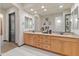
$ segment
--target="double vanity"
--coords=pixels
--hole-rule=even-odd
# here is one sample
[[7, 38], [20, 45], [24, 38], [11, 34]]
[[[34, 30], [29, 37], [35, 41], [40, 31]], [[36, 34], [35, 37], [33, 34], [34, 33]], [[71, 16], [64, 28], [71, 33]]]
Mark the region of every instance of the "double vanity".
[[79, 56], [79, 37], [75, 35], [69, 35], [63, 34], [63, 35], [52, 33], [54, 34], [46, 34], [39, 32], [24, 32], [24, 44], [38, 48], [52, 52], [54, 52], [62, 55], [75, 56]]

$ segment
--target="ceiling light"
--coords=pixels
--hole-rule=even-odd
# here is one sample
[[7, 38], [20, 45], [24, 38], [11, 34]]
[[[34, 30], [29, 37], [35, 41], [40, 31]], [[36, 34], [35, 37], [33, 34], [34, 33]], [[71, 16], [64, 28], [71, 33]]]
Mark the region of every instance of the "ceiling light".
[[44, 11], [47, 11], [47, 9], [44, 9]]
[[63, 8], [63, 5], [60, 5], [59, 8]]
[[78, 21], [76, 17], [75, 21], [77, 22]]
[[37, 13], [37, 11], [34, 11], [34, 13]]
[[31, 9], [29, 10], [33, 11], [35, 10]]
[[61, 23], [61, 20], [57, 20], [57, 23]]
[[45, 8], [45, 6], [41, 6], [41, 8]]

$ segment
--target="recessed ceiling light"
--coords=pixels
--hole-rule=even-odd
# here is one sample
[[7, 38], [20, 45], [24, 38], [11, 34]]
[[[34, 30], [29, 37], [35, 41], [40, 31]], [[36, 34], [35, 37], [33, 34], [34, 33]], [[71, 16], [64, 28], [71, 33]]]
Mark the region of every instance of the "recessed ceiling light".
[[61, 23], [61, 20], [57, 20], [57, 23]]
[[35, 10], [31, 9], [29, 10], [33, 11]]
[[41, 6], [41, 8], [45, 8], [45, 6]]
[[47, 9], [44, 9], [44, 11], [47, 11]]
[[60, 5], [59, 8], [63, 8], [63, 5]]
[[37, 13], [37, 11], [34, 11], [34, 13]]
[[77, 22], [78, 21], [76, 17], [75, 21]]

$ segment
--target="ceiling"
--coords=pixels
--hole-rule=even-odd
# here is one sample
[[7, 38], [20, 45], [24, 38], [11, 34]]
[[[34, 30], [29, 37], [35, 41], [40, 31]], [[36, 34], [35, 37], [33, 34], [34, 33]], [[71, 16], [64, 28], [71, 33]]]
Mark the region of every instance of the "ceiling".
[[[33, 12], [36, 11], [37, 11], [37, 14], [44, 15], [52, 14], [61, 12], [72, 7], [73, 3], [16, 3], [20, 6], [26, 11], [32, 14], [36, 14]], [[0, 9], [4, 9], [5, 10], [12, 7], [14, 6], [10, 3], [0, 3]], [[41, 6], [45, 6], [45, 9], [47, 9], [47, 11], [43, 11], [45, 10], [41, 8]], [[64, 8], [59, 8], [60, 5], [64, 6], [62, 7]], [[34, 11], [31, 11], [30, 9], [34, 9]]]
[[3, 9], [5, 10], [9, 8], [13, 7], [13, 5], [9, 3], [0, 3], [0, 9], [4, 10]]
[[[54, 13], [58, 13], [63, 11], [72, 7], [73, 3], [25, 3], [21, 4], [24, 10], [32, 14], [34, 14], [34, 11], [38, 11], [37, 12], [37, 14], [44, 15], [53, 14]], [[43, 11], [45, 10], [40, 7], [43, 5], [44, 5], [47, 10], [48, 11]], [[60, 5], [64, 6], [62, 7], [64, 8], [59, 8]], [[30, 11], [30, 10], [31, 8], [35, 10], [33, 11]]]

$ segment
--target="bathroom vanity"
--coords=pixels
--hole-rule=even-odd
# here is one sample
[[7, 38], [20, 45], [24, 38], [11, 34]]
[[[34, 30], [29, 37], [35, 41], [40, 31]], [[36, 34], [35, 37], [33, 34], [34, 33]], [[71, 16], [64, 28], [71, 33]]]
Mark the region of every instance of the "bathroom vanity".
[[58, 53], [63, 55], [74, 56], [79, 56], [79, 37], [74, 35], [63, 35], [52, 33], [54, 34], [46, 34], [38, 32], [33, 32], [35, 33], [31, 32], [24, 32], [24, 44], [32, 46], [38, 48], [42, 49], [53, 52]]
[[[38, 32], [31, 32], [27, 31], [27, 33], [25, 30], [24, 35], [24, 44], [32, 46], [38, 48], [53, 52], [58, 53], [63, 55], [74, 56], [79, 56], [79, 6], [77, 7], [73, 8], [75, 9], [70, 9], [73, 11], [66, 14], [65, 12], [64, 16], [62, 15], [56, 14], [58, 15], [60, 15], [55, 17], [54, 15], [52, 19], [49, 17], [45, 18], [44, 16], [44, 20], [40, 21], [43, 23], [39, 23], [41, 24], [35, 22], [36, 24], [35, 29], [37, 29], [38, 27], [39, 30], [34, 30], [33, 28], [33, 30]], [[73, 34], [63, 34], [64, 32], [67, 33], [75, 33]], [[45, 34], [50, 32], [48, 31], [51, 30], [50, 33], [52, 34]], [[41, 29], [39, 28], [42, 27], [41, 31], [39, 31]], [[60, 33], [55, 33], [58, 32]], [[53, 19], [54, 17], [54, 21]], [[38, 26], [39, 25], [41, 26]], [[27, 27], [26, 28], [27, 30]], [[41, 33], [42, 32], [44, 33]]]

